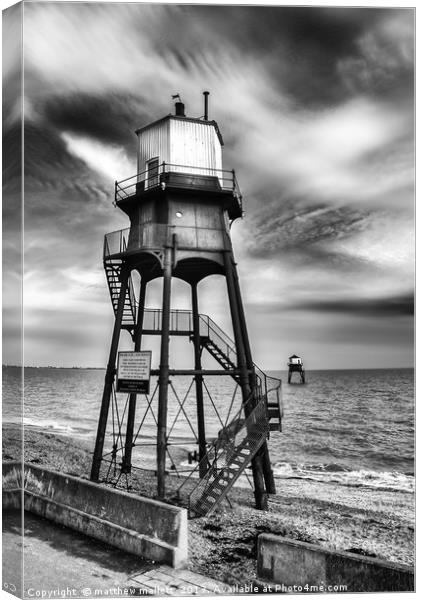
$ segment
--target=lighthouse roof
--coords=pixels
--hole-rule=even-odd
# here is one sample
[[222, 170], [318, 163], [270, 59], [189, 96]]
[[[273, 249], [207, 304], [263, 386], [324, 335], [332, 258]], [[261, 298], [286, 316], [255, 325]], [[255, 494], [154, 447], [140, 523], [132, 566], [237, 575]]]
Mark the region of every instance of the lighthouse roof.
[[295, 358], [300, 358], [300, 357], [294, 354], [289, 357], [290, 359]]
[[224, 144], [222, 136], [217, 123], [213, 120], [206, 120], [197, 118], [193, 118], [169, 114], [168, 115], [153, 122], [143, 127], [136, 129], [135, 132], [137, 134], [143, 133], [149, 129], [154, 127], [163, 122], [170, 119], [179, 121], [183, 121], [193, 123], [199, 123], [205, 125], [213, 126], [214, 127], [220, 143], [222, 147]]

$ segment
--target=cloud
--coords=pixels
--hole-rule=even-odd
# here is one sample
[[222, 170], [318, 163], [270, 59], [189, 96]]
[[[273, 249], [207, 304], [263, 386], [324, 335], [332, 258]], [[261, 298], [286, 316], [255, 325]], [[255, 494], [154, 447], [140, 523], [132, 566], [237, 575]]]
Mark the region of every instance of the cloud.
[[12, 204], [11, 197], [15, 198], [14, 202], [19, 202], [19, 196], [21, 192], [22, 180], [22, 128], [20, 123], [13, 123], [12, 125], [3, 129], [3, 135], [2, 139], [3, 149], [3, 160], [2, 188], [4, 196], [11, 199], [3, 203], [3, 210], [6, 211], [6, 215], [12, 216], [14, 204]]
[[[272, 191], [277, 188], [291, 195], [313, 197], [317, 203], [321, 201], [337, 204], [352, 203], [361, 204], [377, 201], [380, 196], [400, 189], [413, 174], [413, 163], [409, 154], [403, 172], [396, 169], [388, 172], [375, 154], [379, 152], [383, 155], [387, 147], [392, 151], [393, 145], [405, 136], [412, 139], [412, 115], [387, 105], [364, 98], [354, 99], [333, 109], [315, 112], [303, 113], [296, 109], [270, 110], [255, 97], [251, 96], [247, 102], [261, 106], [256, 120], [249, 116], [255, 112], [249, 106], [243, 121], [243, 131], [247, 132], [237, 142], [236, 156], [240, 157], [247, 177], [240, 180], [245, 193], [255, 197], [264, 186], [270, 186]], [[366, 158], [370, 157], [372, 169], [367, 169]]]
[[300, 251], [320, 242], [328, 242], [345, 236], [349, 236], [366, 228], [370, 213], [346, 207], [334, 208], [328, 205], [317, 206], [291, 199], [277, 202], [277, 206], [282, 205], [282, 210], [276, 210], [273, 202], [259, 214], [255, 218], [253, 222], [247, 225], [249, 233], [253, 233], [248, 248], [248, 253], [252, 256], [268, 258], [269, 256], [284, 250]]
[[123, 148], [115, 145], [104, 144], [94, 139], [83, 136], [78, 136], [64, 132], [60, 135], [67, 147], [68, 152], [84, 161], [93, 171], [96, 171], [108, 178], [112, 177], [116, 180], [121, 180], [133, 175], [133, 172], [136, 171], [135, 160], [130, 160]]
[[[172, 111], [171, 94], [180, 92], [190, 116], [203, 115], [201, 90], [210, 89], [210, 117], [217, 118], [225, 140], [225, 167], [235, 167], [246, 202], [246, 220], [235, 224], [232, 230], [246, 306], [271, 312], [273, 318], [282, 319], [282, 312], [312, 315], [305, 307], [314, 302], [317, 316], [330, 317], [327, 307], [342, 306], [351, 317], [367, 318], [351, 307], [366, 306], [365, 300], [395, 298], [408, 292], [412, 283], [413, 242], [412, 209], [413, 203], [412, 12], [399, 10], [121, 4], [29, 3], [25, 8], [25, 92], [25, 190], [26, 257], [28, 314], [34, 316], [32, 332], [47, 325], [59, 333], [66, 305], [73, 315], [78, 313], [106, 318], [110, 311], [107, 292], [101, 293], [101, 251], [103, 233], [127, 226], [127, 218], [112, 206], [114, 180], [135, 174], [136, 139], [133, 130]], [[16, 64], [7, 71], [13, 93], [6, 92], [5, 133], [13, 151], [6, 165], [6, 222], [16, 234], [18, 222], [12, 223], [13, 203], [19, 192], [19, 132], [16, 128]], [[211, 290], [225, 287], [210, 280], [203, 306], [226, 319], [227, 307]], [[176, 289], [173, 298], [176, 306], [185, 303], [185, 291]], [[53, 344], [60, 345], [60, 334], [52, 333]], [[49, 318], [42, 305], [54, 307]]]
[[[39, 82], [48, 77], [62, 93], [47, 100], [46, 113], [61, 130], [121, 146], [132, 155], [134, 144], [132, 128], [143, 119], [152, 119], [170, 111], [170, 92], [179, 91], [188, 99], [187, 110], [193, 116], [202, 114], [200, 91], [205, 86], [212, 90], [211, 106], [218, 106], [218, 117], [226, 126], [226, 164], [237, 166], [246, 174], [239, 180], [250, 197], [262, 193], [262, 187], [287, 188], [290, 194], [312, 194], [316, 201], [363, 202], [400, 188], [410, 174], [407, 170], [382, 171], [387, 180], [378, 177], [379, 162], [371, 171], [366, 168], [366, 155], [377, 153], [412, 131], [412, 113], [387, 103], [387, 93], [383, 100], [369, 98], [367, 93], [331, 100], [313, 108], [307, 104], [303, 105], [283, 86], [283, 71], [296, 73], [301, 82], [316, 81], [323, 61], [318, 54], [313, 61], [311, 78], [301, 62], [292, 69], [289, 55], [282, 54], [282, 45], [293, 44], [306, 58], [315, 46], [334, 63], [355, 51], [355, 36], [368, 35], [367, 28], [378, 16], [376, 12], [358, 11], [321, 11], [309, 9], [276, 10], [247, 7], [166, 7], [122, 6], [117, 12], [111, 7], [84, 6], [82, 11], [60, 10], [51, 5], [43, 11], [29, 10], [31, 36], [27, 41], [32, 69], [40, 76], [30, 78], [27, 86], [37, 110], [47, 88]], [[48, 54], [42, 29], [49, 23], [54, 32], [48, 43]], [[179, 32], [188, 26], [188, 43], [180, 43]], [[276, 77], [269, 67], [273, 56], [278, 70]], [[272, 54], [278, 38], [281, 47], [279, 53]], [[70, 52], [69, 39], [78, 40]], [[229, 39], [223, 36], [228, 28], [231, 32]], [[83, 35], [79, 30], [83, 15]], [[127, 60], [128, 46], [132, 60]], [[62, 58], [70, 63], [64, 68]], [[243, 29], [251, 34], [245, 37]]]
[[308, 310], [275, 310], [268, 312], [264, 305], [246, 307], [249, 336], [251, 340], [254, 360], [260, 366], [275, 370], [285, 369], [288, 357], [293, 353], [301, 354], [308, 370], [316, 369], [375, 368], [411, 367], [413, 363], [413, 317], [409, 315], [368, 315], [343, 312], [337, 313]]
[[381, 19], [359, 37], [355, 43], [359, 50], [359, 55], [339, 59], [337, 64], [338, 72], [343, 79], [346, 86], [353, 92], [368, 90], [372, 93], [380, 94], [394, 86], [396, 94], [408, 99], [407, 93], [412, 93], [413, 87], [414, 42], [414, 13], [412, 9], [398, 11], [387, 11]]
[[58, 93], [47, 98], [45, 104], [38, 107], [44, 118], [54, 126], [58, 131], [67, 132], [78, 136], [87, 137], [105, 144], [121, 146], [134, 158], [135, 154], [135, 130], [140, 124], [148, 120], [142, 99], [132, 93], [119, 93], [115, 92], [98, 94], [90, 94], [82, 92], [76, 92], [65, 95]]
[[282, 211], [277, 212], [271, 204], [251, 221], [243, 225], [242, 237], [249, 239], [245, 256], [247, 260], [251, 259], [288, 261], [297, 267], [310, 264], [316, 268], [322, 265], [327, 269], [333, 267], [342, 272], [344, 268], [351, 273], [358, 269], [368, 272], [369, 270], [389, 272], [391, 280], [411, 281], [413, 277], [413, 270], [415, 246], [414, 235], [414, 225], [412, 215], [400, 210], [378, 210], [364, 211], [347, 207], [335, 208], [328, 206], [316, 206], [306, 203], [295, 202], [291, 200], [283, 203]]
[[2, 43], [5, 50], [2, 55], [2, 75], [3, 79], [2, 98], [2, 108], [3, 130], [4, 132], [15, 125], [20, 125], [22, 113], [21, 101], [22, 93], [21, 69], [22, 51], [22, 24], [23, 4], [18, 4], [3, 11], [4, 16], [2, 34], [3, 34]]
[[346, 299], [330, 301], [317, 301], [305, 304], [301, 304], [296, 305], [297, 310], [310, 310], [316, 313], [320, 312], [331, 313], [346, 313], [352, 315], [360, 315], [373, 317], [410, 315], [414, 315], [414, 298], [413, 294], [406, 294], [401, 296], [381, 298], [370, 298]]

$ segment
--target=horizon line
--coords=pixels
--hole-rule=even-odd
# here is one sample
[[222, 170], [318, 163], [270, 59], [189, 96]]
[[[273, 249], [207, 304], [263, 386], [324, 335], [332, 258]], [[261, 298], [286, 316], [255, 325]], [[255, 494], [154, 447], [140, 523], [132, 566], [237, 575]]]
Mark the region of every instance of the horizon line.
[[[106, 367], [82, 366], [64, 366], [42, 365], [23, 365], [2, 364], [2, 367], [11, 368], [17, 368], [26, 369], [30, 368], [41, 369], [57, 369], [80, 370], [106, 370]], [[402, 369], [415, 369], [415, 365], [410, 366], [398, 366], [376, 367], [346, 367], [324, 368], [316, 368], [306, 369], [307, 372], [322, 371], [337, 371], [368, 370], [379, 370]], [[264, 368], [264, 372], [288, 372], [287, 368], [283, 369], [269, 368]]]

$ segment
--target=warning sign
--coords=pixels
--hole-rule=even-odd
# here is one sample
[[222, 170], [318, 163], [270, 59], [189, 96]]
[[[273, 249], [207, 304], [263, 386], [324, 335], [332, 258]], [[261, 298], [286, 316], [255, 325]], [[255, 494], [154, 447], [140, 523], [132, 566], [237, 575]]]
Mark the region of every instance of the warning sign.
[[118, 353], [117, 378], [117, 392], [136, 393], [148, 394], [150, 386], [151, 351], [123, 351]]

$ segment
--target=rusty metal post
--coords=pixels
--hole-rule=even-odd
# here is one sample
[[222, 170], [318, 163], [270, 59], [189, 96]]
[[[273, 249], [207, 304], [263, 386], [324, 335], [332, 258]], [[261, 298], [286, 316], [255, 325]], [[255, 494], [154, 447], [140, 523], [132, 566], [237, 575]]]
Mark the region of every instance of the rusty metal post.
[[[131, 464], [133, 444], [134, 423], [135, 419], [137, 397], [137, 393], [131, 393], [129, 400], [125, 446], [125, 451], [122, 463], [122, 473], [131, 473]], [[142, 275], [139, 296], [139, 303], [134, 336], [135, 338], [134, 351], [140, 351], [141, 345], [143, 326], [147, 281]]]
[[[234, 282], [241, 326], [243, 336], [247, 365], [248, 369], [252, 371], [250, 378], [252, 389], [256, 390], [256, 375], [254, 371], [254, 365], [252, 357], [245, 316], [239, 284], [239, 280], [236, 266], [234, 262], [233, 269]], [[269, 494], [275, 494], [276, 490], [275, 481], [269, 455], [267, 442], [265, 442], [257, 454], [261, 460], [266, 489]]]
[[114, 326], [109, 357], [105, 378], [101, 407], [99, 419], [91, 473], [91, 481], [98, 481], [102, 458], [106, 427], [108, 418], [110, 399], [115, 376], [116, 366], [116, 359], [118, 347], [125, 302], [128, 280], [130, 273], [128, 269], [123, 267], [120, 278], [121, 284]]
[[[206, 439], [203, 396], [203, 378], [202, 374], [196, 374], [195, 378], [197, 414], [199, 453], [199, 475], [202, 479], [206, 475], [207, 469], [207, 465], [200, 462], [206, 456]], [[193, 333], [193, 338], [195, 361], [195, 370], [201, 371], [202, 368], [201, 361], [200, 323], [199, 318], [197, 288], [197, 282], [191, 284], [192, 294]]]
[[[233, 257], [232, 252], [224, 252], [224, 262], [230, 308], [237, 354], [238, 367], [241, 373], [240, 380], [245, 414], [246, 418], [253, 408], [250, 403], [246, 404], [251, 397], [252, 393], [247, 366], [243, 336], [236, 291], [235, 286]], [[261, 458], [258, 453], [252, 461], [252, 467], [256, 508], [262, 510], [267, 510], [268, 506], [263, 475], [263, 471]]]
[[161, 347], [160, 358], [159, 379], [158, 418], [157, 449], [157, 489], [158, 497], [162, 499], [165, 497], [165, 469], [167, 442], [167, 418], [168, 396], [169, 374], [169, 344], [171, 287], [172, 267], [172, 248], [168, 245], [165, 249], [164, 261], [163, 284]]

